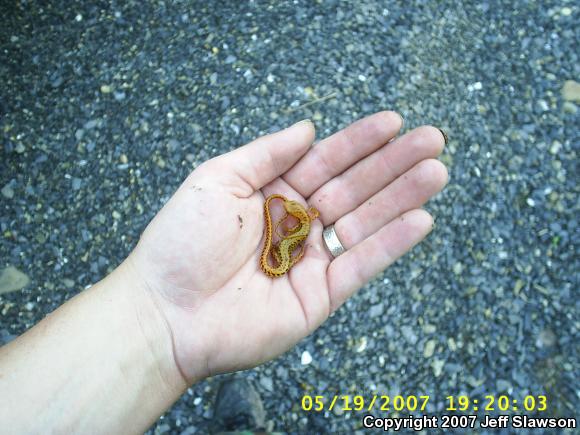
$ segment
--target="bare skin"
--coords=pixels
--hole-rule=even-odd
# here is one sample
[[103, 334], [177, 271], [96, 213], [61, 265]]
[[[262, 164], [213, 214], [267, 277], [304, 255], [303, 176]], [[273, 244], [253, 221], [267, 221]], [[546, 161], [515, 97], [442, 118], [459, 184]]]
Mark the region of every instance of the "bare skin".
[[[419, 207], [443, 188], [447, 180], [447, 169], [436, 159], [445, 144], [439, 129], [423, 126], [395, 139], [403, 122], [395, 112], [378, 112], [313, 145], [315, 127], [309, 122], [302, 122], [213, 159], [194, 170], [145, 230], [136, 248], [111, 276], [74, 298], [22, 336], [0, 350], [0, 397], [12, 397], [9, 404], [0, 403], [0, 428], [37, 408], [44, 427], [91, 428], [91, 432], [142, 432], [181, 395], [187, 386], [215, 374], [253, 367], [283, 353], [313, 331], [363, 285], [424, 238], [432, 228], [433, 218]], [[275, 192], [319, 209], [321, 219], [313, 220], [303, 259], [281, 278], [271, 279], [260, 270], [259, 261], [264, 226], [263, 209], [264, 199]], [[321, 237], [323, 227], [333, 223], [347, 252], [335, 259], [327, 251]], [[52, 415], [42, 408], [44, 401], [34, 399], [40, 387], [42, 397], [52, 397], [71, 412]], [[86, 378], [102, 378], [102, 382], [89, 383], [92, 388], [73, 388], [59, 372], [73, 373], [79, 384]], [[84, 414], [72, 405], [80, 396], [98, 410]], [[42, 370], [51, 372], [58, 382], [44, 379]], [[114, 388], [115, 381], [124, 384], [126, 388]], [[79, 361], [78, 352], [91, 356]], [[23, 427], [34, 428], [34, 422], [27, 421]], [[157, 391], [150, 397], [143, 397], [146, 391]], [[131, 413], [140, 405], [140, 415]], [[111, 415], [102, 420], [103, 411]]]

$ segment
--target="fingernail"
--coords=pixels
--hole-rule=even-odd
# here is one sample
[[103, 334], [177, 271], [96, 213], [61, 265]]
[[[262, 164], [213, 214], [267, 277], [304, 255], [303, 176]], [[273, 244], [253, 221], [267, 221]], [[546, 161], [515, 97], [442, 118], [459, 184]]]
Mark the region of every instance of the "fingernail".
[[396, 112], [399, 116], [401, 119], [401, 125], [400, 130], [403, 130], [405, 123], [405, 121], [403, 117], [400, 113]]
[[442, 133], [444, 140], [444, 141], [447, 146], [448, 142], [448, 136], [444, 130], [440, 128], [437, 129]]
[[313, 123], [309, 118], [305, 118], [307, 119], [304, 119], [296, 123], [295, 125], [303, 123], [308, 123], [312, 124]]

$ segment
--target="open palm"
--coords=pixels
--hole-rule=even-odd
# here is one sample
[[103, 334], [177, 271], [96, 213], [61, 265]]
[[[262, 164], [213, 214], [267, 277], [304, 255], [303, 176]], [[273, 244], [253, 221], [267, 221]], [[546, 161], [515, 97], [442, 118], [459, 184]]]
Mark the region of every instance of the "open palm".
[[[425, 237], [432, 227], [432, 217], [418, 208], [443, 187], [447, 179], [446, 168], [434, 158], [443, 150], [444, 138], [435, 127], [420, 127], [394, 140], [403, 122], [395, 112], [381, 112], [358, 121], [313, 146], [314, 128], [310, 122], [302, 122], [208, 161], [192, 172], [147, 228], [129, 260], [164, 317], [173, 338], [173, 347], [177, 365], [188, 382], [218, 373], [251, 367], [281, 354], [315, 329], [356, 290]], [[265, 197], [275, 193], [317, 207], [321, 217], [313, 222], [307, 241], [304, 258], [281, 278], [270, 278], [261, 271], [259, 264], [264, 224], [263, 207]], [[335, 259], [326, 250], [322, 237], [323, 226], [334, 224], [337, 234], [347, 251]], [[279, 203], [273, 210], [274, 220], [283, 213]]]

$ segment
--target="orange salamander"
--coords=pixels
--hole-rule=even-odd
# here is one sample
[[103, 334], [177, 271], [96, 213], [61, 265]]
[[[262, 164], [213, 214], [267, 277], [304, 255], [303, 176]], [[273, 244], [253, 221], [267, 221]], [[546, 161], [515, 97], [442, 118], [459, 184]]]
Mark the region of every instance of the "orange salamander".
[[[264, 273], [270, 277], [279, 277], [285, 274], [303, 257], [305, 248], [303, 244], [309, 234], [311, 222], [320, 216], [317, 208], [311, 207], [307, 210], [297, 201], [289, 200], [281, 194], [273, 194], [267, 198], [264, 205], [265, 225], [265, 241], [263, 250], [260, 259], [260, 266]], [[277, 222], [276, 229], [288, 216], [292, 216], [298, 219], [298, 223], [293, 227], [289, 228], [278, 243], [274, 244], [272, 240], [273, 234], [273, 227], [270, 212], [270, 202], [275, 199], [279, 199], [283, 201], [283, 205], [286, 213], [284, 217]], [[275, 267], [269, 264], [268, 257], [270, 253], [277, 264]], [[297, 256], [292, 257], [292, 252], [302, 244], [301, 249]]]

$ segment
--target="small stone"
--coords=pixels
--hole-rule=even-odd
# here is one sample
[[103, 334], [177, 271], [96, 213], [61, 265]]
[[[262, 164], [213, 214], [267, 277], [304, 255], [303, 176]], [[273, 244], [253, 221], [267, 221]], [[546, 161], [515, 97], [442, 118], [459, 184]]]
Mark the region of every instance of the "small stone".
[[103, 94], [107, 94], [112, 92], [112, 87], [109, 85], [101, 85], [100, 90]]
[[519, 279], [517, 279], [515, 284], [514, 285], [513, 293], [517, 296], [523, 287], [524, 287], [525, 283], [523, 280]]
[[115, 91], [114, 93], [114, 97], [116, 101], [121, 101], [125, 99], [126, 97], [126, 96], [125, 92], [121, 91]]
[[423, 331], [427, 334], [431, 334], [436, 332], [437, 330], [436, 326], [431, 324], [425, 324], [423, 327]]
[[562, 16], [570, 16], [572, 13], [572, 9], [568, 7], [563, 7], [560, 12]]
[[78, 178], [74, 177], [73, 179], [72, 177], [72, 189], [75, 190], [79, 190], [81, 186], [82, 182], [82, 180]]
[[565, 101], [562, 107], [565, 113], [576, 114], [578, 109], [577, 108], [576, 104], [573, 104], [575, 103], [569, 101]]
[[228, 55], [225, 60], [225, 63], [228, 64], [234, 63], [237, 59], [236, 57], [232, 55]]
[[439, 377], [441, 375], [443, 367], [444, 367], [445, 361], [440, 359], [435, 358], [431, 364], [433, 371], [435, 377]]
[[565, 100], [569, 101], [573, 101], [577, 102], [580, 101], [580, 83], [573, 80], [567, 80], [564, 84], [562, 91], [562, 95]]
[[271, 392], [274, 391], [272, 378], [267, 376], [263, 376], [265, 377], [261, 377], [259, 381], [260, 385], [266, 389], [266, 390]]
[[372, 318], [383, 316], [384, 308], [382, 304], [377, 304], [372, 306], [371, 307], [369, 311], [369, 317]]
[[14, 197], [14, 191], [11, 186], [10, 183], [7, 183], [0, 191], [5, 198], [10, 199]]
[[[342, 406], [335, 406], [333, 408], [333, 412], [336, 416], [340, 416], [339, 417], [343, 415], [345, 411], [344, 408], [346, 407]], [[338, 405], [338, 403], [336, 404]]]
[[157, 157], [157, 159], [155, 159], [155, 162], [159, 168], [163, 168], [162, 169], [166, 167], [166, 163], [164, 159], [160, 157]]
[[447, 341], [448, 347], [451, 351], [456, 351], [457, 349], [457, 345], [455, 341], [452, 337], [449, 337]]
[[98, 125], [98, 120], [94, 119], [88, 121], [84, 124], [84, 128], [88, 130], [92, 129]]
[[18, 143], [15, 148], [15, 151], [19, 154], [21, 154], [25, 152], [25, 148], [23, 144], [22, 143]]
[[551, 347], [556, 344], [557, 338], [555, 334], [551, 329], [548, 328], [541, 331], [536, 341], [536, 346], [540, 348], [546, 348]]
[[171, 428], [168, 424], [159, 424], [155, 429], [155, 435], [161, 435], [170, 432]]
[[57, 74], [52, 76], [51, 75], [51, 80], [50, 84], [52, 88], [57, 88], [63, 84], [64, 80], [62, 76], [63, 75]]
[[480, 82], [476, 82], [472, 84], [469, 84], [468, 87], [468, 91], [470, 92], [477, 91], [482, 89], [482, 83]]
[[73, 288], [75, 285], [75, 281], [69, 278], [64, 278], [63, 280], [63, 284], [68, 288]]
[[478, 292], [478, 287], [474, 286], [470, 286], [466, 289], [465, 294], [467, 296], [471, 296]]
[[548, 103], [544, 100], [538, 100], [537, 104], [541, 111], [545, 112], [550, 110]]
[[112, 215], [113, 219], [118, 220], [122, 219], [121, 218], [121, 214], [116, 210], [115, 209], [112, 213]]
[[128, 162], [128, 158], [126, 154], [121, 154], [119, 158], [119, 161], [123, 164], [127, 164]]
[[358, 353], [362, 352], [367, 348], [367, 344], [368, 342], [366, 337], [364, 335], [359, 341], [357, 346], [355, 350]]
[[29, 277], [25, 274], [16, 268], [12, 266], [7, 266], [0, 274], [0, 294], [6, 293], [19, 290], [25, 287], [30, 281]]
[[178, 140], [174, 139], [170, 139], [167, 144], [168, 149], [173, 152], [179, 149], [180, 147], [180, 143]]
[[510, 392], [512, 388], [512, 386], [510, 382], [503, 379], [498, 379], [496, 382], [496, 388], [498, 393], [505, 392]]
[[384, 325], [383, 329], [384, 333], [387, 338], [392, 338], [395, 334], [395, 330], [393, 326], [387, 323], [387, 324]]
[[406, 325], [401, 327], [401, 332], [403, 336], [407, 341], [410, 345], [415, 345], [418, 340], [417, 336], [414, 332], [412, 327]]
[[304, 365], [309, 365], [312, 361], [312, 357], [311, 355], [308, 351], [304, 351], [302, 354], [301, 359], [301, 364]]
[[485, 380], [485, 378], [477, 378], [472, 375], [469, 375], [466, 380], [468, 384], [475, 388], [480, 386], [484, 384]]
[[434, 353], [436, 345], [436, 341], [433, 339], [426, 341], [426, 343], [424, 349], [424, 357], [426, 358], [430, 358]]
[[560, 141], [555, 140], [552, 144], [549, 151], [550, 151], [550, 153], [555, 155], [556, 154], [560, 151], [562, 145]]

